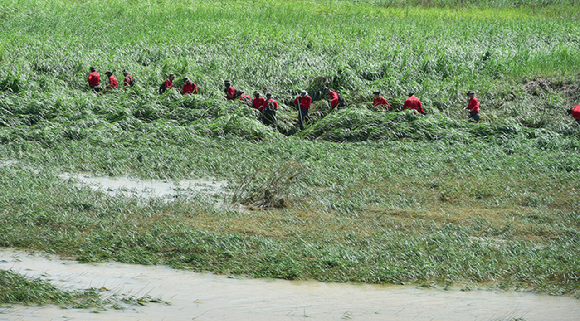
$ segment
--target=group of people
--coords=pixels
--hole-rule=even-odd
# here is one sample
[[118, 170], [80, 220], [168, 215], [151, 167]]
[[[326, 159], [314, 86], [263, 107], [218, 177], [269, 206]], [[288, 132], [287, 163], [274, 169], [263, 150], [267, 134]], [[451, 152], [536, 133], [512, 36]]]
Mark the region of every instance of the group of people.
[[[258, 91], [254, 91], [253, 98], [246, 95], [243, 91], [239, 91], [232, 87], [230, 80], [224, 80], [224, 91], [226, 100], [239, 100], [256, 109], [261, 113], [263, 123], [268, 126], [276, 127], [276, 113], [279, 107], [278, 103], [273, 97], [271, 93], [267, 93], [265, 98], [261, 96]], [[94, 67], [90, 67], [90, 72], [88, 76], [88, 83], [90, 88], [96, 92], [105, 92], [118, 88], [117, 81], [111, 71], [107, 71], [108, 85], [103, 89], [100, 85], [100, 76]], [[310, 119], [309, 112], [313, 99], [309, 94], [304, 90], [295, 98], [294, 103], [298, 108], [300, 129], [304, 130], [304, 123]], [[175, 74], [171, 73], [166, 81], [160, 86], [159, 93], [174, 89], [180, 90], [183, 95], [198, 93], [198, 86], [187, 77], [183, 78], [184, 84], [181, 89], [174, 84]], [[469, 89], [468, 94], [468, 101], [467, 106], [463, 109], [468, 111], [468, 120], [477, 122], [480, 120], [479, 111], [479, 100], [475, 96], [475, 92]], [[403, 106], [403, 110], [415, 110], [415, 113], [423, 115], [425, 114], [421, 101], [414, 94], [414, 92], [410, 92]], [[323, 90], [329, 97], [328, 101], [331, 112], [346, 105], [344, 98], [336, 92], [327, 87]], [[380, 91], [373, 91], [374, 97], [373, 106], [387, 110], [391, 107], [385, 98], [380, 95]], [[123, 70], [124, 79], [123, 88], [132, 87], [135, 83], [135, 78], [130, 75], [127, 71]], [[574, 117], [580, 127], [580, 104], [567, 110], [568, 114]]]
[[[475, 91], [469, 90], [467, 94], [469, 98], [467, 106], [463, 109], [469, 111], [468, 119], [477, 122], [480, 120], [479, 113], [479, 100], [475, 96]], [[403, 106], [403, 110], [415, 110], [416, 113], [425, 114], [421, 101], [416, 97], [415, 98], [414, 92], [410, 92], [407, 99], [405, 101]], [[374, 91], [375, 98], [374, 96], [373, 106], [377, 107], [381, 107], [387, 110], [390, 108], [390, 104], [386, 100], [385, 98], [381, 96], [379, 91]]]
[[[265, 100], [258, 91], [254, 91], [254, 98], [245, 95], [243, 91], [239, 91], [232, 87], [230, 80], [224, 80], [224, 86], [225, 98], [229, 100], [234, 100], [238, 99], [257, 109], [262, 112], [265, 125], [276, 125], [276, 112], [278, 109], [278, 103], [272, 99], [271, 93], [266, 94], [267, 99]], [[298, 108], [300, 129], [304, 130], [304, 123], [310, 119], [309, 115], [309, 111], [313, 98], [308, 95], [307, 91], [303, 90], [298, 97], [295, 98], [294, 103]], [[467, 94], [469, 98], [468, 104], [463, 110], [468, 110], [469, 114], [468, 119], [477, 122], [480, 120], [479, 113], [479, 101], [475, 96], [475, 91], [469, 90]], [[426, 115], [421, 102], [414, 94], [414, 92], [410, 92], [403, 106], [403, 110], [414, 110], [417, 114]], [[327, 87], [323, 90], [329, 97], [328, 101], [331, 112], [346, 105], [344, 98]], [[373, 106], [386, 110], [390, 109], [390, 105], [384, 97], [380, 96], [380, 91], [373, 91], [374, 97]]]
[[225, 98], [228, 100], [239, 100], [260, 111], [264, 125], [269, 126], [273, 126], [275, 129], [277, 125], [276, 116], [279, 106], [277, 101], [273, 99], [272, 93], [266, 93], [266, 98], [262, 97], [258, 91], [254, 91], [253, 95], [254, 97], [253, 99], [245, 94], [243, 91], [239, 91], [232, 87], [230, 80], [224, 80], [224, 88]]
[[[88, 76], [88, 84], [91, 89], [97, 93], [102, 91], [105, 92], [119, 88], [118, 87], [117, 80], [111, 71], [107, 71], [106, 75], [109, 81], [107, 86], [103, 89], [100, 84], [100, 74], [97, 72], [95, 67], [90, 67], [90, 72]], [[124, 80], [124, 88], [125, 88], [135, 85], [135, 80], [127, 71], [123, 70]]]

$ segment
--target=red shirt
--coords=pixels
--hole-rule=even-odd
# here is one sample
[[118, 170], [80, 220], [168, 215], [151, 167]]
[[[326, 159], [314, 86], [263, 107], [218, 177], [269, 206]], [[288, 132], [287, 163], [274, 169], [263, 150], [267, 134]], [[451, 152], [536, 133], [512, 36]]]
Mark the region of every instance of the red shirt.
[[169, 88], [173, 87], [173, 83], [171, 79], [170, 78], [166, 80], [165, 85], [165, 89], [169, 89]]
[[182, 93], [183, 95], [188, 94], [196, 94], [198, 93], [198, 89], [195, 83], [191, 82], [188, 84], [184, 84], [182, 91]]
[[98, 72], [94, 71], [88, 75], [88, 83], [90, 87], [99, 85], [100, 81], [100, 76]]
[[380, 96], [378, 98], [374, 98], [373, 105], [374, 106], [383, 106], [387, 111], [390, 106], [390, 105], [386, 100], [384, 97]]
[[112, 74], [109, 78], [109, 85], [107, 87], [108, 89], [117, 88], [117, 80]]
[[265, 100], [263, 97], [257, 97], [252, 100], [252, 104], [253, 108], [260, 110], [262, 110], [263, 106], [264, 106]]
[[272, 102], [273, 107], [272, 108], [274, 111], [278, 110], [278, 105], [277, 101], [276, 101], [271, 98], [264, 102], [262, 109], [267, 109], [268, 107], [269, 102]]
[[479, 102], [477, 98], [475, 97], [474, 97], [468, 101], [468, 109], [470, 113], [477, 112], [478, 114], [479, 110]]
[[410, 97], [405, 100], [405, 101], [403, 110], [410, 109], [414, 109], [424, 115], [424, 113], [422, 105], [420, 101], [417, 97], [413, 96]]
[[330, 91], [330, 100], [331, 110], [335, 108], [338, 104], [339, 98], [338, 99], [338, 94], [336, 92]]
[[572, 118], [573, 116], [576, 120], [580, 120], [580, 104], [576, 106], [572, 109]]
[[124, 79], [124, 87], [130, 86], [130, 82], [133, 77], [129, 74], [127, 74], [127, 75]]
[[245, 94], [242, 94], [237, 98], [242, 101], [247, 100], [252, 101], [251, 97], [250, 97]]
[[306, 97], [297, 97], [294, 102], [297, 106], [299, 102], [300, 108], [301, 109], [310, 109], [310, 105], [312, 102], [312, 97], [308, 96], [304, 96]]
[[233, 87], [229, 87], [225, 89], [226, 97], [229, 100], [233, 100], [234, 98], [235, 93], [235, 89]]

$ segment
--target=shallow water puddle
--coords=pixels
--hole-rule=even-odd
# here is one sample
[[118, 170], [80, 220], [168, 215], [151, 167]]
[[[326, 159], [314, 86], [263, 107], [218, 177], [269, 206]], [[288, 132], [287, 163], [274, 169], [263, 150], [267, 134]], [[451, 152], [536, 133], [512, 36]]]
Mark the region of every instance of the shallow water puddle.
[[105, 287], [110, 290], [104, 294], [132, 294], [138, 297], [147, 295], [167, 301], [172, 304], [150, 303], [145, 306], [131, 307], [125, 310], [109, 310], [96, 314], [90, 309], [74, 309], [64, 310], [57, 307], [26, 307], [22, 306], [0, 307], [0, 320], [463, 320], [511, 320], [519, 318], [527, 320], [577, 320], [580, 313], [580, 299], [523, 293], [480, 291], [464, 292], [397, 286], [365, 285], [236, 278], [184, 271], [158, 266], [145, 266], [113, 263], [83, 264], [3, 248], [0, 252], [0, 268], [17, 272], [28, 276], [49, 279], [54, 285], [67, 289], [83, 289], [91, 287]]
[[89, 174], [74, 174], [64, 173], [57, 176], [64, 180], [71, 180], [75, 181], [77, 186], [87, 186], [95, 190], [99, 190], [107, 193], [111, 195], [116, 195], [120, 194], [130, 197], [146, 198], [159, 197], [169, 201], [180, 195], [190, 196], [201, 193], [202, 194], [217, 197], [227, 194], [224, 188], [227, 184], [227, 182], [202, 179], [194, 180], [183, 180], [175, 183], [166, 181], [133, 179], [126, 176], [120, 177], [111, 177], [93, 176]]

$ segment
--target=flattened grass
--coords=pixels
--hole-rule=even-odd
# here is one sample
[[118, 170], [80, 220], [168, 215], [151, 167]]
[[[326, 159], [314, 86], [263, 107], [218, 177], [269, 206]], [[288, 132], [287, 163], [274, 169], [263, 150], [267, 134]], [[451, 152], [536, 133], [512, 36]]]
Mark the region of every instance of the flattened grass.
[[[484, 143], [450, 145], [426, 142], [404, 143], [395, 142], [344, 144], [290, 140], [249, 142], [233, 137], [216, 141], [208, 138], [194, 148], [179, 148], [169, 144], [152, 149], [145, 143], [129, 151], [120, 146], [100, 147], [64, 144], [54, 150], [38, 147], [16, 152], [24, 163], [4, 167], [3, 175], [8, 183], [2, 194], [2, 230], [0, 244], [52, 251], [86, 261], [116, 260], [122, 262], [171, 265], [177, 267], [263, 277], [382, 283], [444, 284], [450, 286], [490, 286], [576, 295], [579, 284], [575, 280], [578, 267], [574, 257], [578, 250], [578, 171], [572, 167], [576, 152], [554, 148], [539, 149], [533, 140], [521, 138], [506, 146]], [[242, 211], [215, 208], [207, 198], [177, 199], [171, 203], [125, 199], [70, 186], [53, 175], [60, 171], [129, 172], [144, 178], [179, 178], [212, 176], [230, 181], [234, 187], [240, 179], [260, 180], [268, 176], [246, 176], [241, 173], [260, 173], [263, 162], [273, 165], [268, 169], [276, 171], [289, 164], [275, 160], [284, 160], [302, 165], [308, 172], [289, 187], [285, 195], [293, 206], [287, 209]], [[43, 169], [37, 174], [30, 168], [33, 164]]]
[[102, 300], [99, 294], [99, 290], [93, 288], [83, 291], [66, 292], [59, 289], [40, 279], [30, 279], [14, 272], [10, 271], [0, 270], [0, 303], [9, 304], [53, 304], [61, 306], [72, 306], [76, 308], [88, 308], [102, 305]]

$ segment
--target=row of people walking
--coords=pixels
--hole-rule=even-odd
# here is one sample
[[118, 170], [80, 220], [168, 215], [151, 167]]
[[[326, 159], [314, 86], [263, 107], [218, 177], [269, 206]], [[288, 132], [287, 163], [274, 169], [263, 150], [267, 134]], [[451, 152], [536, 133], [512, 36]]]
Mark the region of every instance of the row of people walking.
[[[228, 100], [240, 100], [263, 112], [264, 115], [268, 114], [273, 116], [275, 123], [275, 114], [278, 109], [278, 104], [275, 100], [275, 109], [266, 108], [267, 101], [272, 101], [270, 92], [266, 96], [270, 99], [266, 101], [260, 95], [258, 91], [254, 91], [254, 99], [248, 96], [242, 91], [236, 90], [231, 84], [231, 80], [224, 80], [224, 88], [225, 98]], [[310, 120], [309, 111], [313, 98], [308, 95], [307, 91], [303, 90], [294, 100], [294, 104], [297, 108], [299, 113], [299, 125], [302, 130], [304, 127], [304, 123]], [[322, 91], [329, 96], [328, 102], [331, 112], [347, 105], [344, 98], [336, 92], [327, 87]], [[416, 113], [423, 115], [425, 114], [421, 101], [411, 92], [404, 103], [403, 110], [415, 110]], [[475, 121], [479, 121], [479, 101], [473, 96], [473, 91], [469, 91], [470, 101], [469, 106], [470, 114]], [[380, 91], [373, 91], [374, 95], [373, 106], [387, 110], [390, 108], [390, 105], [384, 97], [380, 96]], [[270, 123], [268, 120], [264, 123]]]
[[[238, 99], [258, 110], [262, 114], [262, 119], [265, 125], [276, 127], [276, 113], [279, 107], [278, 102], [274, 100], [271, 93], [266, 93], [266, 98], [262, 97], [258, 91], [254, 91], [253, 98], [246, 95], [243, 91], [239, 91], [232, 87], [230, 80], [224, 80], [224, 90], [226, 100], [234, 100]], [[90, 88], [96, 92], [106, 92], [118, 88], [117, 80], [111, 71], [107, 71], [108, 85], [103, 89], [100, 85], [100, 76], [94, 67], [90, 67], [90, 72], [88, 76], [88, 84]], [[183, 78], [184, 84], [181, 89], [174, 84], [175, 74], [171, 73], [166, 81], [162, 83], [159, 89], [160, 94], [173, 89], [180, 90], [183, 95], [198, 93], [198, 86], [187, 77]], [[295, 98], [294, 103], [299, 112], [299, 125], [302, 130], [304, 127], [304, 123], [310, 120], [309, 111], [313, 98], [304, 90]], [[480, 120], [479, 111], [479, 100], [475, 96], [475, 92], [471, 90], [467, 91], [468, 99], [467, 106], [463, 109], [468, 111], [468, 119], [477, 122]], [[326, 87], [323, 92], [327, 94], [331, 112], [346, 105], [344, 98], [336, 92]], [[418, 114], [425, 115], [421, 101], [415, 96], [413, 92], [410, 92], [403, 106], [403, 110], [414, 110]], [[380, 91], [373, 91], [374, 97], [373, 106], [389, 111], [390, 105], [385, 98], [380, 95]], [[124, 80], [123, 81], [123, 88], [131, 87], [135, 85], [136, 79], [123, 69]], [[572, 116], [580, 127], [580, 104], [576, 106], [567, 110], [568, 115]]]
[[[254, 98], [249, 97], [242, 91], [236, 90], [231, 84], [231, 80], [224, 80], [224, 85], [225, 99], [232, 100], [238, 99], [245, 102], [262, 113], [265, 125], [276, 125], [276, 113], [278, 110], [278, 102], [273, 99], [271, 93], [266, 93], [266, 99], [263, 98], [258, 91], [254, 91]], [[294, 100], [294, 104], [298, 107], [299, 115], [299, 123], [302, 130], [304, 122], [309, 120], [309, 110], [312, 102], [312, 98], [306, 91], [302, 91], [300, 95]], [[331, 112], [340, 107], [344, 107], [346, 103], [343, 97], [329, 88], [325, 88], [324, 91], [329, 97], [328, 101]], [[422, 115], [425, 114], [421, 101], [411, 91], [408, 98], [404, 102], [403, 110], [411, 109]], [[469, 109], [469, 118], [479, 122], [479, 103], [478, 99], [474, 97], [474, 92], [470, 90], [468, 93], [469, 98], [468, 105], [465, 109]], [[101, 92], [100, 81], [100, 76], [94, 67], [90, 67], [90, 72], [88, 76], [88, 83], [90, 88], [97, 92]], [[183, 87], [181, 90], [182, 95], [191, 94], [198, 94], [198, 86], [187, 77], [185, 77]], [[170, 73], [168, 79], [159, 87], [159, 95], [168, 90], [179, 89], [174, 83], [176, 76], [174, 73]], [[391, 107], [385, 98], [381, 96], [379, 91], [373, 91], [374, 97], [373, 106], [387, 110]], [[106, 74], [110, 82], [103, 92], [118, 88], [117, 81], [110, 70]], [[130, 75], [127, 71], [123, 70], [124, 80], [123, 88], [132, 87], [135, 83], [135, 78]]]
[[[111, 71], [107, 71], [106, 74], [109, 81], [107, 86], [103, 89], [100, 84], [100, 74], [97, 72], [95, 67], [90, 67], [90, 72], [88, 76], [88, 84], [91, 89], [96, 92], [102, 92], [100, 91], [106, 92], [118, 88], [117, 80]], [[124, 88], [132, 86], [135, 84], [135, 78], [126, 72], [128, 71], [123, 70], [124, 80]]]

